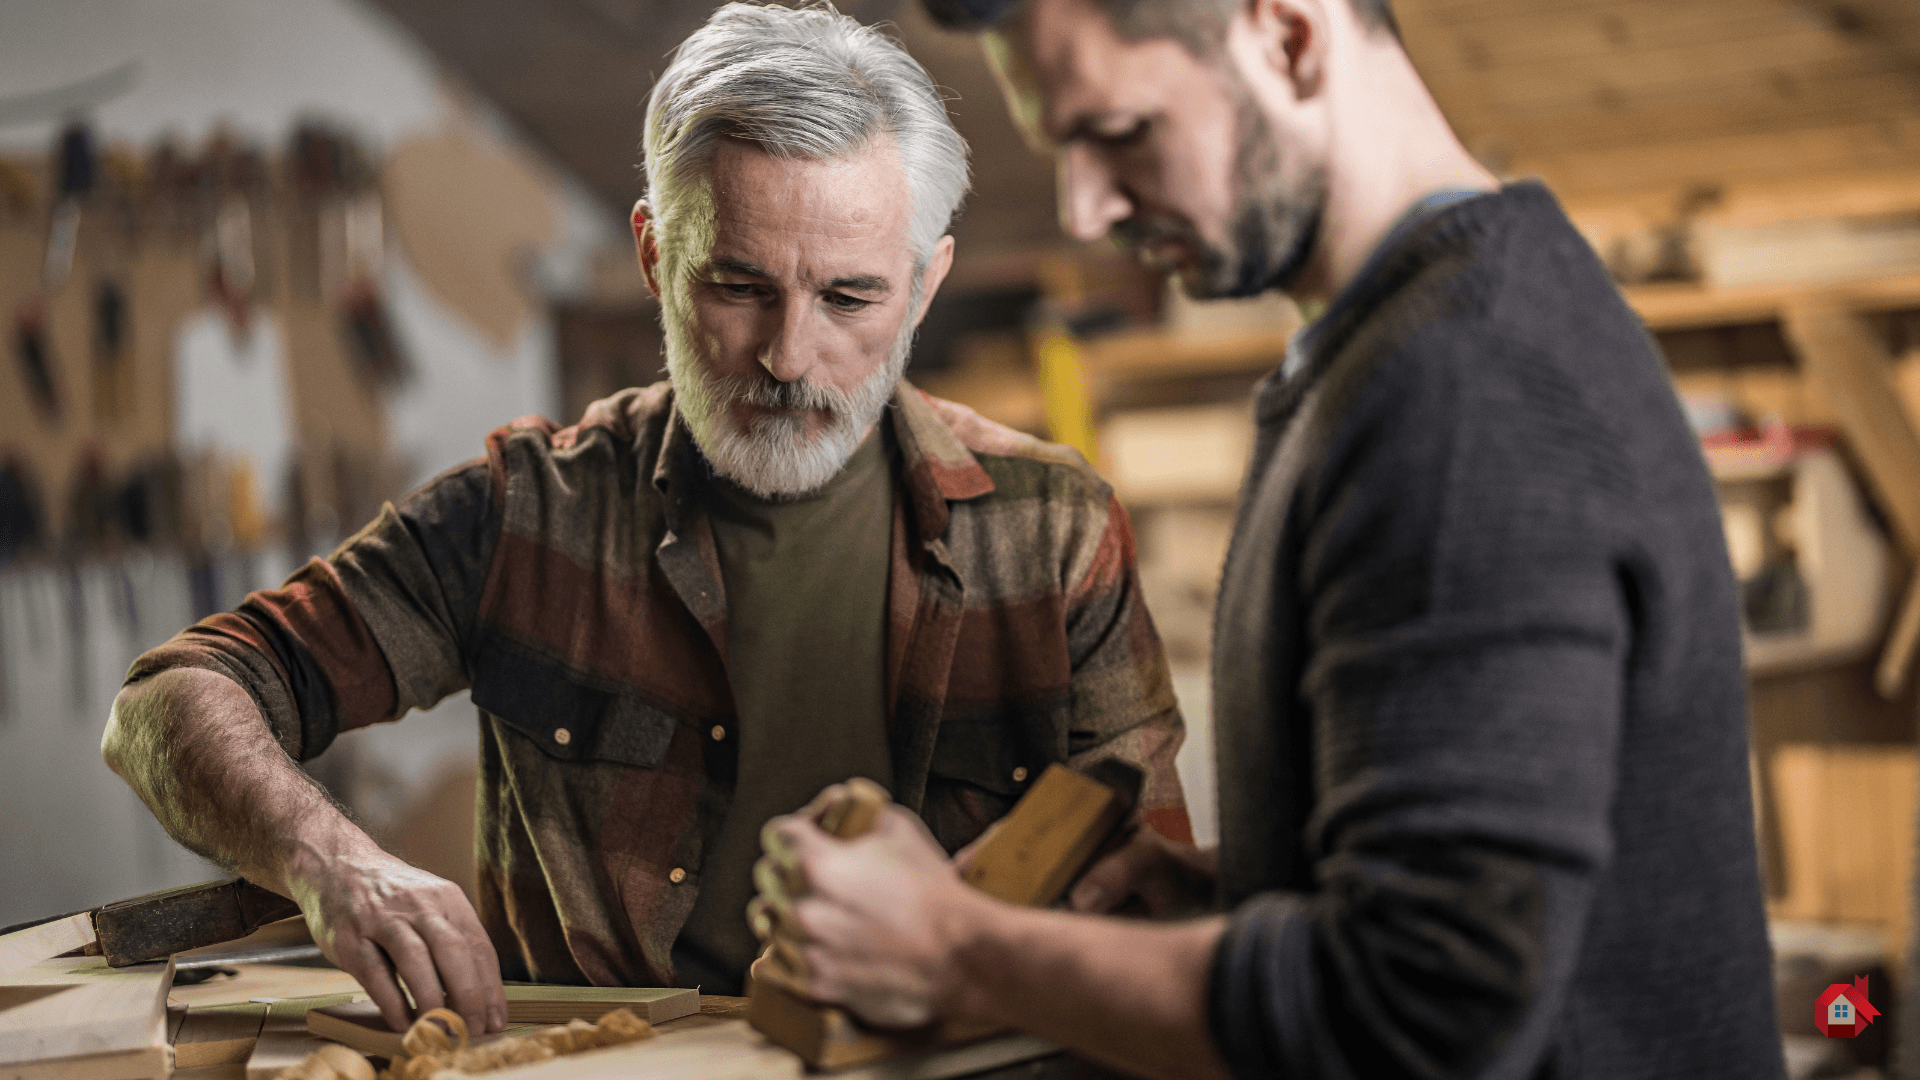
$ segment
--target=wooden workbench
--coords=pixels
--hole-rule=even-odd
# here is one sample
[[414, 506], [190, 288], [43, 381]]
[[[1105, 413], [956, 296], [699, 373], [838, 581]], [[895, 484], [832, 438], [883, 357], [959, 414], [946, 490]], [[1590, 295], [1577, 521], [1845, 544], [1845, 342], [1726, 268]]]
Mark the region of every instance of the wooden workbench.
[[[659, 1037], [640, 1043], [594, 1051], [489, 1074], [489, 1080], [780, 1080], [808, 1075], [798, 1057], [768, 1042], [745, 1023], [746, 999], [703, 994], [701, 1013], [658, 1025]], [[187, 1018], [171, 1026], [176, 1039], [183, 1030], [191, 1036], [197, 1026], [187, 1022], [200, 1012], [227, 1009], [264, 999], [296, 999], [359, 990], [345, 973], [328, 968], [253, 964], [235, 966], [240, 975], [172, 989], [170, 1003], [186, 1009]], [[837, 1080], [935, 1080], [971, 1076], [1059, 1054], [1057, 1047], [1028, 1035], [1013, 1035], [831, 1074]], [[261, 1080], [262, 1069], [250, 1078], [246, 1058], [229, 1050], [220, 1063], [176, 1069], [173, 1080]]]

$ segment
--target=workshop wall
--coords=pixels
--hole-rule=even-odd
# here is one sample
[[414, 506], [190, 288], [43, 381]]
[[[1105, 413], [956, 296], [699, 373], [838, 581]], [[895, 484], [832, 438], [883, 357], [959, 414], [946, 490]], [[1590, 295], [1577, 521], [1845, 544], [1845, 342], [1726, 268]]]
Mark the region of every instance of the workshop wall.
[[[378, 9], [353, 0], [182, 0], [162, 6], [119, 0], [0, 4], [0, 467], [0, 819], [0, 862], [36, 873], [0, 875], [0, 924], [213, 876], [215, 870], [174, 844], [98, 757], [98, 741], [114, 693], [131, 658], [207, 612], [228, 607], [357, 528], [383, 501], [482, 451], [485, 432], [522, 414], [559, 415], [561, 377], [553, 305], [590, 295], [598, 263], [622, 238], [621, 222]], [[465, 695], [330, 759], [322, 774], [377, 833], [393, 834], [410, 858], [459, 880], [471, 878], [471, 824], [449, 836], [445, 806], [465, 786], [468, 817], [476, 736]]]

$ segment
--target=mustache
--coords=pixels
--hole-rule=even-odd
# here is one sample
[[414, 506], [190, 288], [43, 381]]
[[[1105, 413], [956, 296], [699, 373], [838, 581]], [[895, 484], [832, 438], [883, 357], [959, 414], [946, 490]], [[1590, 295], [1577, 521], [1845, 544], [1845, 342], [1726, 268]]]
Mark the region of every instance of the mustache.
[[1167, 217], [1147, 217], [1133, 216], [1115, 223], [1110, 230], [1113, 238], [1123, 246], [1140, 247], [1162, 239], [1170, 239], [1184, 241], [1197, 247], [1203, 247], [1196, 232], [1188, 223]]
[[851, 395], [834, 387], [823, 385], [803, 379], [783, 383], [772, 379], [745, 379], [729, 376], [710, 380], [710, 386], [722, 404], [742, 403], [763, 408], [802, 411], [822, 411], [841, 416], [852, 408]]

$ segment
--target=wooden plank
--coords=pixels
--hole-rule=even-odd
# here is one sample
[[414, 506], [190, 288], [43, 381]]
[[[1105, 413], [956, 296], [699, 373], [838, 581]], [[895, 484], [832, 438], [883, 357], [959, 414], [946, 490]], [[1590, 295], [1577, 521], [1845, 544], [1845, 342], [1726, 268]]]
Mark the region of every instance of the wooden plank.
[[1542, 176], [1557, 192], [1569, 197], [1671, 185], [1686, 186], [1784, 178], [1853, 169], [1911, 166], [1912, 154], [1904, 145], [1920, 127], [1920, 113], [1905, 111], [1866, 117], [1853, 116], [1828, 122], [1663, 140], [1642, 140], [1631, 145], [1547, 150], [1504, 135], [1499, 145], [1509, 150], [1507, 174]]
[[1889, 700], [1895, 700], [1904, 692], [1914, 660], [1916, 648], [1920, 646], [1920, 573], [1916, 573], [1910, 582], [1876, 669], [1875, 684], [1879, 693]]
[[257, 999], [266, 1000], [322, 995], [362, 993], [359, 984], [347, 973], [336, 969], [274, 964], [241, 964], [234, 967], [241, 973], [233, 977], [219, 976], [201, 984], [174, 988], [171, 994], [173, 999], [195, 1008], [207, 1006], [248, 1003]]
[[61, 1058], [165, 1048], [167, 991], [172, 978], [172, 961], [110, 969], [103, 957], [46, 960], [13, 973], [0, 991], [0, 1063], [29, 1063]]
[[1877, 502], [1887, 515], [1897, 539], [1909, 555], [1920, 556], [1920, 439], [1899, 400], [1893, 377], [1893, 358], [1884, 342], [1857, 313], [1829, 300], [1804, 300], [1786, 306], [1782, 327], [1808, 378], [1820, 384], [1828, 394], [1848, 443], [1863, 465]]
[[171, 1068], [168, 1048], [164, 1045], [123, 1052], [54, 1059], [35, 1062], [0, 1065], [0, 1080], [167, 1080]]
[[663, 1036], [643, 1042], [585, 1052], [487, 1074], [490, 1080], [795, 1080], [805, 1075], [804, 1065], [796, 1055], [770, 1043], [742, 1021], [731, 1021], [681, 1033]]
[[1920, 805], [1920, 764], [1912, 747], [1885, 746], [1789, 744], [1774, 753], [1773, 781], [1785, 861], [1787, 892], [1780, 905], [1780, 914], [1789, 920], [1874, 926], [1887, 933], [1889, 961], [1902, 957], [1911, 934], [1910, 883], [1914, 860], [1915, 814]]
[[[598, 1050], [488, 1074], [490, 1080], [761, 1080], [780, 1080], [808, 1075], [799, 1058], [773, 1044], [741, 1021], [729, 1021], [690, 1031], [665, 1034], [645, 1042]], [[1033, 1036], [1013, 1034], [834, 1072], [835, 1080], [947, 1080], [1059, 1053], [1061, 1048]]]
[[281, 1070], [296, 1064], [327, 1041], [309, 1034], [306, 1027], [306, 1017], [309, 1010], [347, 1002], [361, 996], [357, 994], [338, 994], [314, 997], [292, 998], [270, 1003], [255, 1046], [246, 1063], [246, 1080], [274, 1080]]
[[1084, 358], [1089, 375], [1102, 379], [1172, 375], [1191, 375], [1258, 371], [1278, 365], [1298, 324], [1285, 324], [1275, 327], [1212, 332], [1203, 334], [1140, 333], [1095, 340], [1083, 344]]
[[574, 1019], [596, 1022], [606, 1014], [620, 1008], [628, 1008], [639, 1018], [656, 1025], [702, 1011], [698, 990], [679, 988], [586, 987], [546, 985], [508, 984], [504, 989], [507, 1002], [509, 1024], [564, 1024]]
[[1766, 322], [1782, 318], [1786, 309], [1797, 304], [1819, 304], [1846, 310], [1870, 312], [1920, 306], [1920, 275], [1900, 275], [1827, 285], [1770, 285], [1717, 289], [1688, 285], [1633, 285], [1622, 290], [1630, 304], [1652, 331], [1667, 331]]
[[0, 977], [88, 945], [95, 941], [90, 914], [83, 912], [66, 916], [0, 936]]
[[168, 1080], [245, 1080], [246, 1072], [245, 1062], [239, 1063], [221, 1064], [187, 1068], [176, 1068]]
[[244, 1065], [252, 1054], [263, 1026], [268, 1007], [265, 1003], [252, 1003], [242, 1006], [210, 1007], [191, 1010], [174, 1040], [175, 1067], [181, 1069], [220, 1065]]

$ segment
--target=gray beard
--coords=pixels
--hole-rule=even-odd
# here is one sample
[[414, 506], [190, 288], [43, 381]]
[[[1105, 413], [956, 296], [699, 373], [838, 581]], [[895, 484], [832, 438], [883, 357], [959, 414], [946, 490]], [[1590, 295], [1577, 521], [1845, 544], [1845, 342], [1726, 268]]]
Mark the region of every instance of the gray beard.
[[[689, 312], [670, 288], [661, 299], [667, 370], [675, 392], [677, 411], [714, 470], [748, 492], [767, 499], [795, 498], [816, 491], [838, 474], [880, 416], [902, 378], [910, 353], [915, 327], [911, 310], [883, 365], [851, 392], [805, 380], [783, 383], [767, 378], [711, 377], [696, 357], [688, 336]], [[802, 411], [795, 415], [761, 416], [742, 427], [730, 407], [736, 403]], [[808, 426], [815, 417], [824, 419], [818, 431], [809, 434]]]

